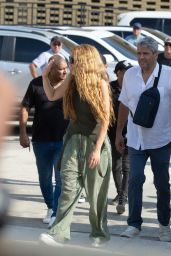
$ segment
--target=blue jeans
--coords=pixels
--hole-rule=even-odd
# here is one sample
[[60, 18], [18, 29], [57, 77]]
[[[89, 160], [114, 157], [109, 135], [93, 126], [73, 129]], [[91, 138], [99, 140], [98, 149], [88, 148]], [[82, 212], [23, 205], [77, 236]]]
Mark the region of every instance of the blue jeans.
[[[53, 209], [53, 216], [56, 216], [56, 214], [58, 203], [58, 199], [60, 195], [61, 191], [61, 182], [60, 173], [58, 169], [57, 171], [57, 162], [60, 156], [61, 151], [63, 144], [62, 140], [58, 142], [33, 142], [33, 148], [36, 159], [36, 163], [38, 171], [40, 187], [44, 200], [46, 204], [49, 209]], [[56, 183], [54, 191], [53, 190], [52, 175], [53, 177], [53, 167], [54, 169], [55, 177], [55, 181]]]
[[156, 149], [142, 150], [136, 150], [129, 147], [130, 169], [129, 181], [128, 192], [129, 214], [128, 221], [127, 221], [129, 226], [133, 226], [141, 230], [141, 225], [143, 221], [141, 217], [142, 206], [142, 202], [143, 184], [145, 181], [145, 177], [144, 173], [145, 165], [149, 156], [151, 161], [151, 166], [154, 177], [154, 183], [157, 193], [157, 215], [159, 223], [166, 227], [169, 223], [170, 219], [170, 195], [169, 172], [169, 168], [171, 149], [169, 145]]

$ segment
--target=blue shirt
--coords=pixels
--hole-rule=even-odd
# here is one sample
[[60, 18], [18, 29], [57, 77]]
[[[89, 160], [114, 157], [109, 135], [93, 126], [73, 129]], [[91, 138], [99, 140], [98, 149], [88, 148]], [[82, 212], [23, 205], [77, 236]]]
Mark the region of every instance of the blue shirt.
[[130, 35], [126, 37], [125, 40], [129, 42], [135, 46], [137, 46], [138, 42], [145, 37], [141, 35], [138, 36], [138, 37], [134, 35]]

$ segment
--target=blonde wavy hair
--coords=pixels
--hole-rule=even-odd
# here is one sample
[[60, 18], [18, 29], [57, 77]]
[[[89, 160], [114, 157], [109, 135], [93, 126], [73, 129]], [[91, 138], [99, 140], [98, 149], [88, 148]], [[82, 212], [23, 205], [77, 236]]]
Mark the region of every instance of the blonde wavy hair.
[[[70, 118], [75, 121], [77, 118], [73, 105], [73, 94], [76, 89], [79, 94], [81, 99], [87, 101], [95, 118], [99, 120], [103, 123], [110, 123], [114, 117], [113, 109], [112, 104], [111, 93], [108, 76], [106, 70], [106, 68], [102, 61], [102, 59], [99, 53], [96, 48], [90, 45], [86, 44], [81, 45], [77, 46], [73, 49], [72, 54], [73, 63], [71, 73], [71, 80], [67, 90], [64, 97], [64, 114], [65, 118]], [[109, 91], [110, 95], [110, 114], [108, 118], [105, 108], [104, 103], [101, 84], [102, 80], [105, 80], [108, 84]]]

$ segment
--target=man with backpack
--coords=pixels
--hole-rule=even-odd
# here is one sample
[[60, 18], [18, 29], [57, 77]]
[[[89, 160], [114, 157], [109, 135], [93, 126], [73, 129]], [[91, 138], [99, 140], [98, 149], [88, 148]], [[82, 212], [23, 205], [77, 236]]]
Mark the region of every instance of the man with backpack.
[[[143, 127], [143, 123], [140, 125], [134, 123], [134, 116], [141, 94], [146, 90], [153, 87], [154, 82], [159, 75], [159, 64], [157, 63], [158, 53], [158, 45], [156, 41], [149, 37], [145, 37], [137, 44], [138, 65], [125, 72], [122, 89], [119, 99], [121, 101], [119, 111], [116, 136], [116, 148], [121, 154], [124, 149], [124, 141], [122, 135], [122, 131], [126, 121], [128, 118], [127, 135], [127, 141], [130, 164], [130, 169], [128, 193], [129, 214], [127, 222], [128, 222], [128, 228], [120, 235], [129, 238], [136, 236], [140, 233], [143, 220], [141, 216], [142, 206], [142, 200], [143, 184], [145, 180], [144, 170], [148, 157], [151, 161], [151, 166], [154, 177], [154, 183], [157, 193], [157, 215], [159, 223], [159, 237], [160, 241], [171, 241], [170, 218], [170, 196], [169, 173], [169, 167], [171, 151], [171, 67], [162, 65], [161, 72], [157, 85], [160, 96], [159, 106], [155, 117], [154, 118], [154, 122], [150, 128]], [[145, 115], [144, 110], [142, 107], [140, 115]]]

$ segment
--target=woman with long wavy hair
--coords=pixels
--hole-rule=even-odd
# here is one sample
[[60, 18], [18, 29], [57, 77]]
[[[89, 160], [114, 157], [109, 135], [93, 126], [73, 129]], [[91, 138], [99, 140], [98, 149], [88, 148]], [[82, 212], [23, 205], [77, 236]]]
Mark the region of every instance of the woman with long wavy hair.
[[63, 151], [60, 163], [60, 168], [62, 184], [62, 188], [61, 195], [59, 199], [56, 220], [48, 234], [42, 234], [40, 239], [47, 244], [53, 244], [67, 241], [70, 237], [70, 229], [71, 221], [74, 209], [84, 187], [90, 206], [89, 217], [92, 229], [90, 236], [95, 247], [109, 239], [109, 234], [107, 226], [107, 196], [109, 184], [111, 167], [111, 162], [110, 145], [107, 136], [107, 129], [113, 117], [113, 113], [110, 92], [108, 77], [106, 70], [99, 53], [94, 46], [83, 44], [85, 45], [76, 46], [73, 50], [70, 59], [70, 73], [64, 82], [55, 89], [50, 85], [48, 77], [51, 64], [45, 69], [43, 76], [43, 81], [44, 89], [49, 100], [56, 100], [63, 96], [64, 100], [64, 114], [66, 118], [71, 119], [65, 137]]

